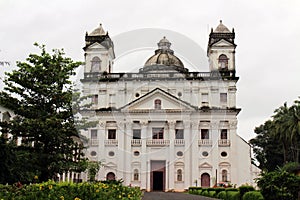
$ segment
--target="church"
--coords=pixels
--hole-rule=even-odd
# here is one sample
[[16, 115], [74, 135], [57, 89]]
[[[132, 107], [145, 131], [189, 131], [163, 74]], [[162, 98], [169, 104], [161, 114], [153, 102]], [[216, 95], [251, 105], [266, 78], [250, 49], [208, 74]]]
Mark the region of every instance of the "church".
[[236, 105], [236, 84], [239, 79], [236, 75], [235, 50], [236, 49], [234, 29], [230, 30], [221, 22], [215, 29], [211, 29], [207, 49], [209, 68], [206, 72], [190, 72], [172, 49], [171, 42], [166, 37], [158, 38], [157, 49], [151, 57], [145, 58], [145, 62], [142, 68], [135, 72], [125, 73], [115, 73], [113, 67], [115, 56], [113, 41], [101, 25], [91, 32], [86, 34], [84, 51], [85, 61], [83, 78], [81, 79], [83, 96], [90, 96], [91, 107], [82, 111], [82, 116], [98, 122], [96, 127], [90, 128], [84, 132], [88, 138], [86, 157], [93, 161], [100, 161], [102, 165], [97, 175], [97, 180], [123, 180], [125, 185], [135, 186], [147, 191], [183, 191], [191, 186], [211, 187], [220, 182], [227, 182], [233, 185], [253, 184], [256, 169], [251, 163], [251, 149], [249, 144], [237, 134], [237, 116], [241, 110]]

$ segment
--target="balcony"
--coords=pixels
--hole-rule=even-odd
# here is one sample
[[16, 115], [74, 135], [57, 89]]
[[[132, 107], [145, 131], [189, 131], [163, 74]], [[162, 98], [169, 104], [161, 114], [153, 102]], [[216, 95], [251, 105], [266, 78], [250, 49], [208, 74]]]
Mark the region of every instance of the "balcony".
[[97, 139], [91, 139], [90, 141], [90, 145], [93, 146], [98, 146], [99, 144], [99, 140]]
[[206, 139], [202, 139], [198, 140], [198, 145], [201, 146], [211, 146], [212, 144], [212, 140]]
[[146, 145], [149, 146], [169, 146], [170, 142], [170, 140], [158, 139], [155, 139], [151, 140], [147, 140]]
[[141, 146], [142, 144], [142, 140], [140, 139], [132, 139], [131, 142], [131, 146]]
[[175, 139], [174, 141], [174, 145], [177, 146], [184, 146], [185, 144], [185, 140], [183, 139]]
[[230, 146], [230, 140], [226, 139], [221, 139], [218, 141], [218, 145], [221, 146]]
[[105, 142], [105, 146], [118, 146], [118, 140], [114, 139], [108, 139], [103, 142]]

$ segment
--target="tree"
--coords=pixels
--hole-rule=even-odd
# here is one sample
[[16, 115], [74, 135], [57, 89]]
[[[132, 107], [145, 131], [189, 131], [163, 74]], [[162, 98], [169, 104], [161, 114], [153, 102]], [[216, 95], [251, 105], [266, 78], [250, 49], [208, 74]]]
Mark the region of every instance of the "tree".
[[278, 166], [282, 166], [288, 162], [299, 162], [300, 152], [300, 105], [299, 101], [295, 101], [292, 106], [288, 107], [286, 103], [282, 106], [275, 110], [271, 120], [269, 120], [262, 125], [255, 128], [256, 137], [250, 140], [250, 144], [252, 144], [254, 153], [257, 160], [261, 169], [265, 169], [270, 171], [274, 170]]
[[276, 170], [271, 172], [264, 172], [262, 173], [260, 178], [257, 179], [257, 184], [261, 191], [265, 199], [272, 200], [287, 200], [298, 199], [298, 193], [300, 190], [300, 176], [298, 176], [292, 173], [290, 173], [280, 168]]
[[282, 146], [280, 142], [273, 136], [274, 126], [273, 128], [273, 123], [270, 119], [263, 124], [255, 128], [255, 132], [257, 136], [249, 141], [252, 146], [255, 157], [259, 164], [258, 166], [261, 170], [262, 169], [270, 171], [275, 170], [277, 166], [281, 166], [283, 162], [282, 151]]
[[[11, 136], [12, 140], [22, 137], [22, 143], [16, 147], [18, 152], [25, 152], [21, 158], [26, 158], [22, 161], [30, 163], [32, 167], [30, 171], [35, 171], [38, 176], [40, 181], [45, 181], [60, 173], [70, 170], [80, 170], [81, 162], [83, 156], [81, 152], [82, 146], [74, 141], [79, 138], [78, 132], [75, 127], [72, 109], [72, 96], [73, 92], [72, 83], [69, 78], [76, 73], [73, 71], [82, 63], [74, 62], [69, 58], [64, 57], [64, 50], [53, 50], [52, 54], [46, 52], [45, 47], [35, 44], [41, 51], [40, 55], [31, 53], [25, 62], [17, 62], [17, 69], [11, 72], [6, 74], [4, 90], [0, 92], [0, 105], [13, 111], [18, 117], [8, 122], [0, 123], [1, 127], [6, 129]], [[31, 181], [33, 177], [29, 178], [27, 181]], [[31, 158], [32, 159], [28, 159], [28, 152]], [[24, 168], [21, 170], [29, 170]]]

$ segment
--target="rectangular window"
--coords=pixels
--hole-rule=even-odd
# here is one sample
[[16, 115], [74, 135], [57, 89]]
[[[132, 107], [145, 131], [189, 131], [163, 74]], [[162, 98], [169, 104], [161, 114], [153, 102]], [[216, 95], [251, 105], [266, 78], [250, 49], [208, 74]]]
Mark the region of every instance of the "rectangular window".
[[91, 139], [97, 139], [97, 130], [93, 129], [92, 131], [91, 129]]
[[133, 129], [133, 139], [141, 139], [141, 129]]
[[221, 129], [221, 137], [220, 135], [221, 139], [227, 139], [228, 138], [227, 135], [227, 129]]
[[209, 139], [209, 130], [207, 129], [201, 129], [201, 139]]
[[202, 99], [202, 103], [208, 103], [208, 93], [202, 93], [201, 95]]
[[97, 95], [93, 95], [92, 99], [92, 103], [95, 105], [98, 105], [98, 95], [96, 94]]
[[109, 129], [108, 132], [108, 139], [116, 139], [116, 129]]
[[175, 139], [184, 139], [184, 130], [182, 129], [176, 129], [175, 132]]
[[227, 93], [220, 93], [220, 101], [222, 104], [226, 104], [227, 102]]
[[164, 128], [152, 128], [152, 139], [163, 139], [164, 133]]

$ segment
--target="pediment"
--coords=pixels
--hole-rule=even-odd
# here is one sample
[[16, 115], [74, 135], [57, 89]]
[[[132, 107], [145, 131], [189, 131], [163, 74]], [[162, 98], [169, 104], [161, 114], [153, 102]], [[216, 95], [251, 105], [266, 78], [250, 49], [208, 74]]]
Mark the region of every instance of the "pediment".
[[111, 162], [108, 163], [104, 165], [104, 166], [108, 168], [116, 168], [117, 166], [115, 163]]
[[97, 42], [93, 43], [92, 45], [88, 46], [87, 50], [103, 49], [105, 49], [107, 48]]
[[233, 45], [233, 44], [223, 39], [220, 40], [214, 44], [212, 45], [214, 46], [221, 47], [225, 47], [223, 46], [228, 47], [232, 47]]
[[226, 162], [223, 162], [219, 163], [219, 166], [222, 167], [230, 167], [231, 166], [230, 163]]
[[210, 168], [208, 169], [212, 168], [212, 165], [208, 164], [210, 163], [205, 162], [203, 163], [200, 165], [199, 164], [199, 168], [207, 168], [205, 169]]
[[[133, 101], [121, 108], [122, 111], [130, 111], [147, 110], [160, 111], [158, 110], [167, 111], [191, 111], [196, 109], [195, 107], [184, 101], [159, 88], [157, 88], [137, 99]], [[160, 109], [155, 108], [155, 102], [156, 100], [160, 100], [161, 104]]]

